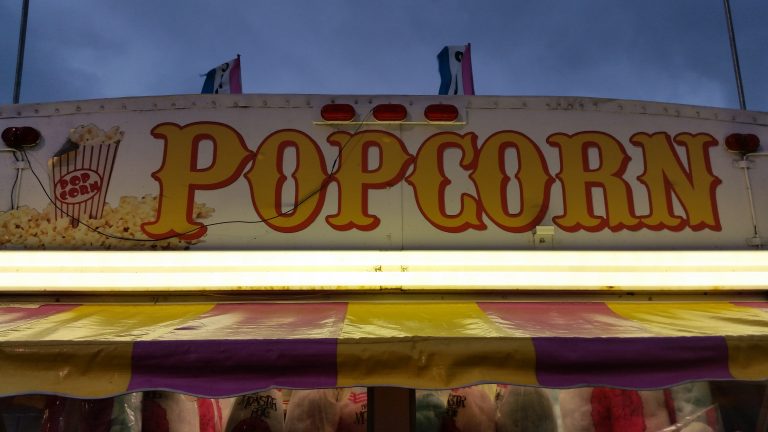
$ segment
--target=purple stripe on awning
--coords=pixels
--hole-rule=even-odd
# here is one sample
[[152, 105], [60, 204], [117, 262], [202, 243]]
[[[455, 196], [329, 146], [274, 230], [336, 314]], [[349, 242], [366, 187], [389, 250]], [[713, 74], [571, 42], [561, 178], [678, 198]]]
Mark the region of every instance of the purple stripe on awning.
[[11, 328], [33, 321], [43, 319], [56, 314], [66, 312], [80, 306], [75, 304], [45, 304], [32, 307], [24, 307], [14, 306], [0, 307], [0, 331]]
[[218, 339], [225, 340], [240, 339], [244, 340], [259, 339], [286, 339], [337, 338], [341, 335], [348, 303], [334, 302], [326, 303], [227, 303], [215, 305], [211, 310], [188, 322], [183, 326], [157, 337], [156, 340], [203, 340]]
[[312, 339], [272, 340], [259, 340], [160, 341], [135, 342], [132, 359], [132, 375], [128, 391], [137, 391], [147, 389], [166, 389], [211, 397], [221, 397], [250, 392], [270, 387], [301, 388], [335, 387], [337, 379], [336, 339]]
[[634, 388], [654, 388], [665, 387], [689, 380], [706, 380], [733, 379], [728, 368], [728, 348], [724, 338], [717, 336], [705, 337], [595, 338], [540, 337], [533, 338], [536, 355], [537, 378], [541, 386], [557, 388], [579, 386], [612, 386]]
[[518, 332], [533, 336], [559, 337], [641, 337], [649, 335], [648, 331], [640, 324], [621, 317], [610, 309], [605, 303], [587, 302], [477, 302], [478, 306], [496, 323], [505, 329], [513, 333]]
[[730, 302], [733, 304], [737, 306], [748, 307], [768, 310], [768, 302]]

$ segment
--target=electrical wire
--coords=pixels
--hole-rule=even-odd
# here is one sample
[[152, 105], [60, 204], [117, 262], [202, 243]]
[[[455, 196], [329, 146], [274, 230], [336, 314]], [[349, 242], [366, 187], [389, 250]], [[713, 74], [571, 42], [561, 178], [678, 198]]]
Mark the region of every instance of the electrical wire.
[[[19, 203], [15, 203], [15, 196], [16, 188], [21, 186], [18, 183], [19, 179], [18, 166], [17, 168], [17, 172], [11, 187], [11, 209], [16, 209], [18, 204]], [[13, 151], [12, 153], [15, 161], [18, 163], [23, 161], [23, 159], [20, 160], [18, 156], [16, 151]]]
[[[12, 153], [15, 162], [14, 167], [17, 170], [10, 191], [10, 204], [11, 202], [10, 210], [16, 210], [18, 206], [18, 190], [21, 186], [19, 182], [21, 175], [20, 171], [24, 168], [19, 166], [19, 162], [23, 163], [25, 159], [18, 157], [21, 151], [14, 148], [6, 148], [4, 149], [0, 149], [0, 152], [8, 152]], [[5, 213], [5, 211], [0, 211], [0, 214]]]
[[95, 233], [111, 239], [138, 242], [158, 242], [172, 239], [184, 236], [204, 228], [230, 224], [262, 224], [286, 215], [293, 212], [306, 202], [327, 188], [330, 184], [340, 168], [339, 164], [342, 154], [354, 135], [358, 133], [372, 112], [371, 108], [346, 141], [340, 148], [338, 154], [334, 159], [328, 174], [317, 188], [298, 201], [289, 209], [282, 211], [271, 217], [249, 221], [245, 220], [232, 220], [208, 223], [202, 224], [195, 228], [185, 232], [154, 239], [129, 238], [102, 231], [84, 222], [75, 216], [65, 210], [56, 203], [33, 168], [25, 149], [20, 149], [23, 156], [20, 162], [26, 160], [30, 170], [40, 186], [47, 198], [53, 206], [74, 221]]

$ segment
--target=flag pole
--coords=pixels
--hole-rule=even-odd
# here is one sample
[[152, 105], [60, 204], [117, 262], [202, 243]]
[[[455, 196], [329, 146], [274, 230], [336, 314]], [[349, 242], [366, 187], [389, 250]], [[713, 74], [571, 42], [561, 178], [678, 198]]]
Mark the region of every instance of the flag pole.
[[27, 24], [29, 4], [29, 0], [23, 0], [22, 7], [21, 20], [19, 38], [17, 53], [17, 59], [14, 83], [13, 96], [13, 104], [19, 104], [23, 64]]
[[740, 110], [746, 110], [746, 106], [742, 80], [738, 56], [735, 36], [730, 5], [729, 0], [724, 0], [724, 5], [728, 32], [732, 59], [736, 81], [739, 102]]

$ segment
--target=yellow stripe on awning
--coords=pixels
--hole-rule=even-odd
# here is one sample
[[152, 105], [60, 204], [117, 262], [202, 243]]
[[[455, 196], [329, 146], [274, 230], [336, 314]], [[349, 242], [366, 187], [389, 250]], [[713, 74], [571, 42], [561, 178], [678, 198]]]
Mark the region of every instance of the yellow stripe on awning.
[[83, 398], [102, 398], [126, 392], [131, 376], [132, 343], [127, 342], [111, 343], [71, 343], [67, 344], [55, 343], [48, 344], [38, 342], [21, 341], [13, 343], [0, 343], [0, 368], [3, 372], [0, 388], [2, 394], [20, 394], [53, 393], [72, 395]]
[[765, 324], [768, 320], [768, 313], [758, 308], [740, 306], [726, 302], [678, 302], [626, 303], [608, 302], [608, 307], [622, 317], [644, 326], [651, 332], [659, 335], [674, 336], [715, 335], [720, 336], [750, 334], [763, 334], [768, 335], [768, 328]]
[[491, 321], [475, 302], [418, 303], [414, 302], [354, 302], [349, 304], [341, 338], [372, 337], [428, 336], [479, 336], [484, 337], [503, 336], [509, 334]]
[[726, 336], [729, 354], [729, 369], [734, 378], [738, 380], [765, 380], [768, 375], [768, 344], [765, 337], [749, 336]]
[[[491, 375], [502, 381], [533, 385], [537, 384], [535, 373], [535, 355], [531, 338], [511, 334], [491, 321], [475, 303], [422, 303], [350, 303], [342, 335], [338, 343], [338, 382], [340, 386], [358, 385], [362, 383], [422, 388], [455, 387], [482, 380]], [[486, 365], [478, 369], [479, 364]]]

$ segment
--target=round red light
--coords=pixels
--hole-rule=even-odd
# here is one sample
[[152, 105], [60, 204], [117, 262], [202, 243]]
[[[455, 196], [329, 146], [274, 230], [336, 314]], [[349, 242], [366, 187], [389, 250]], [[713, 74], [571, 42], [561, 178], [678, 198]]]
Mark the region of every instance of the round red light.
[[37, 129], [30, 127], [9, 127], [3, 130], [1, 137], [6, 146], [15, 149], [20, 149], [23, 147], [32, 147], [38, 144], [41, 139], [41, 134]]
[[399, 104], [381, 104], [374, 107], [373, 112], [373, 117], [378, 121], [391, 121], [393, 122], [402, 121], [406, 118], [407, 114], [407, 110], [403, 105]]
[[747, 153], [754, 153], [758, 151], [760, 147], [760, 140], [758, 136], [754, 134], [745, 134], [744, 136], [745, 144], [745, 148]]
[[758, 136], [754, 134], [741, 134], [735, 133], [727, 136], [725, 142], [726, 147], [729, 151], [738, 152], [745, 154], [753, 153], [757, 152], [760, 146], [760, 140]]
[[355, 118], [356, 112], [353, 106], [349, 104], [325, 104], [321, 110], [321, 117], [326, 121], [350, 121]]
[[459, 113], [457, 108], [453, 105], [441, 104], [431, 104], [426, 107], [424, 111], [424, 115], [427, 120], [433, 122], [452, 122], [457, 120]]

